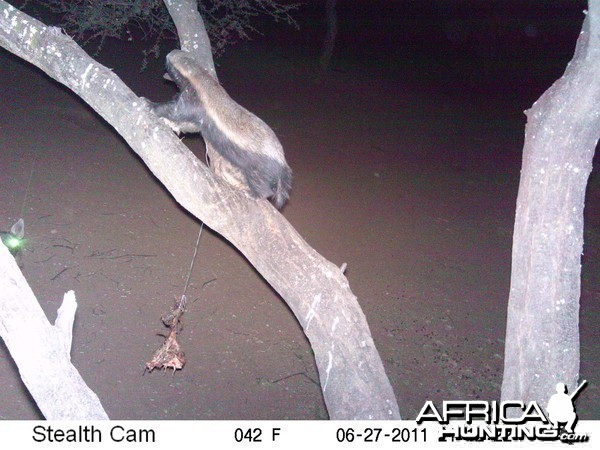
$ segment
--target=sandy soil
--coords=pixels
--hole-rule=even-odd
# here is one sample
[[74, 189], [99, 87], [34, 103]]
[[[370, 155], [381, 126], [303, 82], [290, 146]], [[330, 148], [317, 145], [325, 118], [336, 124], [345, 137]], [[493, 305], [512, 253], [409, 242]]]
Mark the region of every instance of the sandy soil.
[[[336, 264], [348, 263], [347, 277], [365, 313], [405, 418], [414, 418], [426, 400], [463, 399], [499, 399], [502, 372], [506, 307], [509, 289], [511, 241], [526, 109], [562, 72], [571, 53], [505, 62], [497, 58], [454, 60], [393, 58], [383, 51], [348, 57], [353, 50], [341, 30], [339, 55], [326, 75], [319, 73], [318, 46], [300, 33], [274, 46], [260, 40], [235, 47], [219, 62], [219, 76], [231, 95], [276, 129], [295, 175], [292, 199], [283, 213], [315, 249]], [[23, 272], [51, 321], [65, 291], [74, 289], [80, 304], [74, 332], [73, 361], [113, 419], [323, 419], [327, 416], [310, 347], [289, 309], [234, 248], [211, 231], [204, 232], [189, 292], [190, 302], [181, 339], [189, 362], [182, 372], [143, 374], [144, 365], [162, 341], [160, 318], [181, 294], [200, 224], [179, 207], [117, 134], [72, 94], [36, 70], [1, 51], [0, 56], [0, 228], [7, 228], [19, 217], [24, 216], [28, 241]], [[600, 419], [598, 323], [600, 308], [600, 185], [597, 162], [588, 190], [581, 304], [581, 375], [591, 383], [577, 403], [580, 419]], [[35, 419], [41, 416], [24, 388], [4, 344], [0, 342], [0, 419]], [[139, 59], [110, 56], [110, 51], [99, 57], [139, 94], [157, 100], [169, 98], [174, 91], [160, 79], [162, 62], [152, 62], [147, 72], [139, 73]], [[185, 143], [203, 160], [202, 139], [191, 137]]]

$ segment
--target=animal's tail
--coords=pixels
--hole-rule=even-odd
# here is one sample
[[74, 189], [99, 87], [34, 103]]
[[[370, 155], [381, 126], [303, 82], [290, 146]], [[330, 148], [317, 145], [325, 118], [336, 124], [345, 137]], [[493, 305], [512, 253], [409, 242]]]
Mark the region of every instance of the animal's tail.
[[290, 168], [286, 164], [282, 169], [280, 176], [277, 181], [277, 184], [272, 197], [273, 198], [273, 202], [277, 209], [281, 209], [286, 202], [289, 198], [289, 194], [291, 189], [292, 179], [292, 172]]

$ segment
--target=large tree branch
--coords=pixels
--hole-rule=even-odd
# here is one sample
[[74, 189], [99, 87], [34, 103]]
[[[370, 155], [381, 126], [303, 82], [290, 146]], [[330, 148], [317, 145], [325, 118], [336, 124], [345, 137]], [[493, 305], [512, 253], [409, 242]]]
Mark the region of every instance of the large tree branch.
[[577, 43], [575, 53], [563, 76], [543, 94], [527, 113], [528, 121], [526, 128], [522, 171], [518, 197], [513, 242], [513, 251], [502, 396], [503, 400], [537, 401], [541, 405], [546, 405], [558, 382], [567, 384], [571, 392], [576, 387], [579, 375], [579, 311], [581, 260], [583, 245], [583, 213], [587, 181], [592, 168], [592, 160], [600, 134], [600, 0], [590, 0], [590, 9]]
[[180, 48], [192, 54], [199, 63], [217, 79], [209, 37], [202, 17], [198, 13], [196, 0], [163, 0], [174, 22], [180, 42]]
[[71, 89], [92, 107], [117, 130], [181, 205], [236, 246], [284, 299], [300, 322], [314, 350], [324, 397], [331, 419], [396, 419], [400, 417], [394, 394], [373, 341], [365, 318], [340, 269], [313, 250], [294, 229], [268, 202], [255, 200], [216, 178], [147, 108], [145, 104], [111, 71], [95, 62], [68, 37], [55, 28], [47, 27], [0, 0], [0, 45], [37, 66], [53, 78]]

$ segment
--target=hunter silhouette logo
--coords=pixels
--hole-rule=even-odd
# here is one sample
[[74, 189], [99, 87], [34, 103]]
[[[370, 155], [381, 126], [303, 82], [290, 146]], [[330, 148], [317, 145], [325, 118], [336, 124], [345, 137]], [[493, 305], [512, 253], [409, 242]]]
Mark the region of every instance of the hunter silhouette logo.
[[574, 433], [574, 426], [577, 420], [577, 414], [576, 414], [573, 402], [575, 398], [586, 384], [588, 380], [584, 380], [575, 390], [571, 395], [567, 394], [567, 389], [565, 383], [558, 383], [556, 386], [556, 392], [550, 399], [546, 409], [548, 413], [548, 417], [555, 428], [560, 429], [560, 424], [565, 424], [564, 431], [570, 434]]

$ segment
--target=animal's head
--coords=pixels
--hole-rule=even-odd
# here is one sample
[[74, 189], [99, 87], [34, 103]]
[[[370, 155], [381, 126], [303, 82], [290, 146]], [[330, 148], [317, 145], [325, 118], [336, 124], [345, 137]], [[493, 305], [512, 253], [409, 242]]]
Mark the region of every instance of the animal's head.
[[0, 236], [4, 245], [8, 248], [12, 255], [17, 255], [22, 248], [24, 243], [24, 223], [23, 219], [19, 219], [16, 223], [12, 225], [10, 231], [4, 232], [0, 232]]

